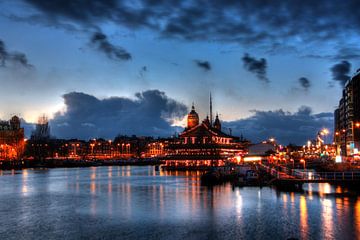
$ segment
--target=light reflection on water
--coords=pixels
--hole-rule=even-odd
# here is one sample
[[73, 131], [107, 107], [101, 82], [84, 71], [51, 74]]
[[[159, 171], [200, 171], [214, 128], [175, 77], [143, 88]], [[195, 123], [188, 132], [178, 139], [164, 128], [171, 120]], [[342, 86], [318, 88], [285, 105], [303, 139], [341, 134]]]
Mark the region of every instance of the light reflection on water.
[[303, 193], [283, 192], [270, 188], [232, 188], [230, 184], [211, 188], [200, 186], [199, 181], [200, 172], [155, 172], [153, 167], [111, 167], [76, 168], [72, 169], [52, 169], [13, 171], [0, 171], [0, 239], [72, 239], [85, 238], [96, 239], [100, 238], [111, 239], [240, 239], [248, 238], [257, 239], [286, 239], [292, 237], [302, 239], [356, 239], [360, 234], [360, 198], [355, 195], [339, 195], [345, 189], [327, 184], [307, 184]]

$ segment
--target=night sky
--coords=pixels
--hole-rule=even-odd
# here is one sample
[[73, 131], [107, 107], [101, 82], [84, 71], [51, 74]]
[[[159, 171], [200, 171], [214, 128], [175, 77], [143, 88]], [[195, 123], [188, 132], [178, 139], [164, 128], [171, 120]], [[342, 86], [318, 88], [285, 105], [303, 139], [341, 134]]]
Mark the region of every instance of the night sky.
[[303, 144], [324, 127], [333, 128], [333, 113], [340, 99], [343, 85], [360, 66], [360, 9], [358, 1], [335, 0], [327, 1], [238, 1], [234, 0], [208, 1], [164, 1], [146, 0], [142, 1], [58, 0], [5, 0], [0, 2], [0, 118], [5, 120], [15, 113], [24, 119], [26, 126], [37, 121], [39, 115], [46, 114], [50, 119], [52, 135], [61, 138], [77, 138], [86, 139], [95, 137], [112, 138], [119, 134], [136, 135], [168, 136], [180, 131], [184, 123], [183, 119], [193, 102], [202, 119], [208, 112], [209, 92], [213, 95], [214, 109], [223, 121], [224, 131], [230, 127], [235, 135], [242, 135], [255, 142], [274, 137], [284, 144], [290, 143]]

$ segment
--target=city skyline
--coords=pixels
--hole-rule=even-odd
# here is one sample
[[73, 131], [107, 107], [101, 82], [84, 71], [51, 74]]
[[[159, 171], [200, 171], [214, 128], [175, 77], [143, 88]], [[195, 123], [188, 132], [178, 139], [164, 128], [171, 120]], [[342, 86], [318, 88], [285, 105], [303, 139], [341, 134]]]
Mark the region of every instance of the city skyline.
[[[232, 128], [234, 133], [256, 141], [273, 136], [285, 144], [292, 142], [302, 144], [322, 128], [333, 128], [333, 112], [338, 103], [344, 82], [359, 66], [359, 52], [356, 42], [360, 39], [355, 30], [359, 24], [359, 20], [351, 14], [357, 2], [348, 1], [346, 5], [335, 2], [305, 2], [299, 5], [279, 1], [270, 5], [256, 2], [243, 4], [230, 1], [226, 3], [207, 3], [205, 8], [196, 1], [159, 3], [148, 1], [141, 1], [131, 4], [127, 1], [110, 1], [107, 5], [98, 0], [86, 5], [83, 1], [68, 2], [56, 1], [49, 2], [30, 0], [2, 3], [0, 29], [5, 29], [0, 36], [0, 77], [2, 86], [0, 119], [7, 120], [11, 114], [18, 114], [28, 122], [34, 122], [44, 113], [50, 117], [54, 136], [88, 138], [93, 136], [111, 138], [119, 134], [130, 134], [164, 136], [171, 135], [176, 129], [171, 125], [181, 125], [180, 121], [188, 112], [193, 101], [201, 116], [207, 115], [208, 96], [210, 91], [214, 94], [214, 110], [219, 112], [225, 127]], [[116, 127], [110, 124], [117, 121]]]

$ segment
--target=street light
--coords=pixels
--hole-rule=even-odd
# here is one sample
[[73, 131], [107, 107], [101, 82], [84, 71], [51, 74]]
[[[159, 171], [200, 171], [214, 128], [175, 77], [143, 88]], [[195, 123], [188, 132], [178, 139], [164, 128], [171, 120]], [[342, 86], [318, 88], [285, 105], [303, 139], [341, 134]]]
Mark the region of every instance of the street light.
[[323, 128], [325, 129], [322, 129], [322, 133], [325, 135], [328, 135], [329, 134], [329, 130], [327, 128]]
[[306, 164], [305, 159], [301, 159], [300, 161], [303, 165], [305, 171], [306, 168]]

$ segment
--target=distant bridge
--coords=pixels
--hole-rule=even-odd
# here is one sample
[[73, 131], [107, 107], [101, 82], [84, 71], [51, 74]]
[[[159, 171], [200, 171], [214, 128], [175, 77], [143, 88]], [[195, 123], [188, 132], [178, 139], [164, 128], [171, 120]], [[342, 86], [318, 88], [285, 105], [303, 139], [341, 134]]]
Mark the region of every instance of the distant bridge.
[[345, 184], [360, 183], [360, 172], [351, 171], [345, 172], [318, 172], [305, 170], [303, 171], [292, 169], [282, 166], [270, 166], [263, 164], [259, 164], [260, 168], [270, 174], [273, 178], [270, 183], [277, 182], [298, 184], [309, 183], [334, 183]]

